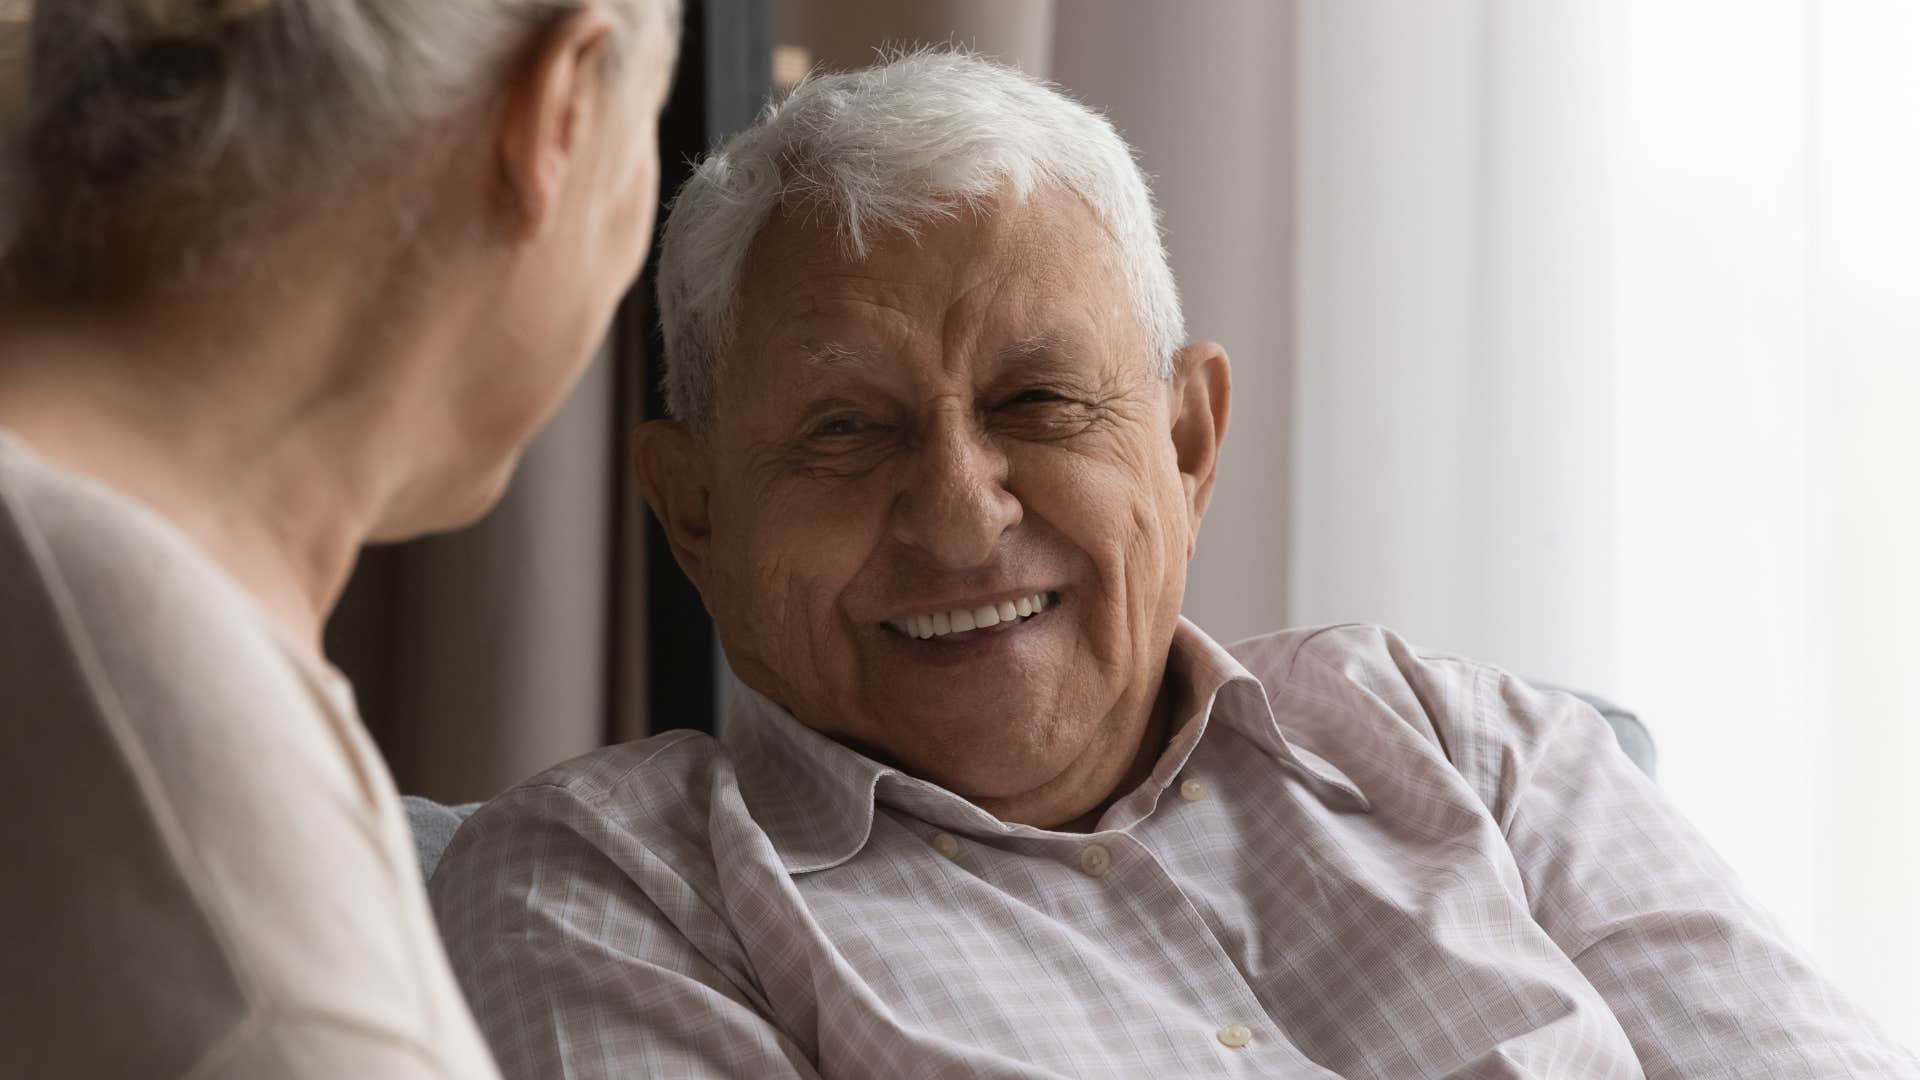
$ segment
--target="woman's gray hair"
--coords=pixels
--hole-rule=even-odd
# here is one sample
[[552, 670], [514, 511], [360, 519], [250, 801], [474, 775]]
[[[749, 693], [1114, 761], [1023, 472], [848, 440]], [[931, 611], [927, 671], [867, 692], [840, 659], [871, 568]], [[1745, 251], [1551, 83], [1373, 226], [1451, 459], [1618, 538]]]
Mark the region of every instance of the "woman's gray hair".
[[68, 287], [84, 288], [102, 273], [129, 271], [114, 266], [130, 241], [165, 253], [183, 245], [216, 248], [236, 237], [203, 235], [207, 229], [245, 234], [303, 199], [323, 199], [384, 181], [437, 123], [489, 102], [539, 34], [570, 13], [595, 4], [604, 9], [625, 37], [639, 30], [646, 11], [678, 0], [34, 0], [27, 46], [27, 85], [0, 159], [0, 252], [15, 238], [15, 277], [77, 279]]
[[748, 251], [775, 211], [820, 216], [835, 223], [847, 252], [864, 259], [875, 235], [888, 230], [908, 231], [980, 204], [1007, 188], [1020, 200], [1039, 187], [1055, 186], [1082, 197], [1112, 234], [1156, 372], [1166, 378], [1185, 335], [1181, 309], [1148, 184], [1129, 147], [1105, 119], [1057, 88], [1006, 66], [963, 53], [937, 50], [912, 53], [862, 71], [811, 78], [702, 162], [676, 198], [663, 237], [657, 290], [666, 347], [665, 395], [671, 415], [703, 428], [713, 417], [715, 383], [735, 330], [736, 306]]

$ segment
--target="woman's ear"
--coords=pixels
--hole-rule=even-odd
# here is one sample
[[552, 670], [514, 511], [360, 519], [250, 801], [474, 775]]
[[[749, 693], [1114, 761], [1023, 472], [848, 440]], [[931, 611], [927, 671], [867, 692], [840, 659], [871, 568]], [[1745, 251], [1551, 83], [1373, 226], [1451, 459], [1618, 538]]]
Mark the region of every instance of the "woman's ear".
[[1198, 342], [1185, 346], [1176, 354], [1170, 392], [1171, 416], [1171, 437], [1184, 490], [1189, 521], [1188, 558], [1195, 550], [1200, 525], [1211, 496], [1229, 416], [1231, 384], [1229, 359], [1223, 347], [1214, 342]]
[[585, 167], [583, 152], [589, 144], [588, 127], [604, 121], [602, 70], [613, 30], [605, 14], [590, 5], [556, 21], [522, 63], [510, 81], [496, 127], [496, 149], [506, 207], [512, 212], [511, 235], [522, 238], [538, 237], [552, 226], [560, 197], [575, 170]]
[[634, 432], [632, 449], [634, 467], [644, 499], [661, 524], [677, 563], [703, 596], [707, 593], [711, 534], [709, 468], [704, 444], [685, 424], [671, 419], [645, 422]]

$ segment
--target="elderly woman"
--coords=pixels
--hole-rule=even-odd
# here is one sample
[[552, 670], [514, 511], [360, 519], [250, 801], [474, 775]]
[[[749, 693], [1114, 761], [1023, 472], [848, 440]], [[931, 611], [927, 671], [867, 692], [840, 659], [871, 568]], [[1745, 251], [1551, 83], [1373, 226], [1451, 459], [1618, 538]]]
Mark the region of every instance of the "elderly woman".
[[673, 0], [39, 0], [31, 15], [28, 90], [7, 157], [9, 239], [0, 271], [0, 815], [0, 906], [8, 940], [0, 998], [0, 1076], [486, 1077], [495, 1071], [449, 973], [412, 859], [393, 786], [358, 719], [349, 687], [319, 654], [320, 629], [362, 545], [471, 522], [498, 497], [520, 453], [581, 371], [648, 247], [658, 189], [653, 132], [676, 48]]

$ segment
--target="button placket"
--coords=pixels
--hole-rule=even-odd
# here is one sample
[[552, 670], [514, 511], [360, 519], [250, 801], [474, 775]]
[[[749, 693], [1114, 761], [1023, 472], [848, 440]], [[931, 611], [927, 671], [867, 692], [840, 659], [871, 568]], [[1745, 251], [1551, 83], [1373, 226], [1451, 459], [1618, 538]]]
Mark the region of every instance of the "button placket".
[[[1128, 889], [1118, 891], [1134, 905], [1152, 911], [1148, 919], [1170, 950], [1166, 959], [1183, 967], [1196, 985], [1205, 985], [1214, 1007], [1214, 1031], [1197, 1024], [1185, 1028], [1185, 1036], [1219, 1061], [1223, 1053], [1255, 1055], [1238, 1061], [1245, 1066], [1257, 1062], [1264, 1073], [1338, 1080], [1338, 1074], [1312, 1061], [1276, 1024], [1247, 975], [1236, 962], [1188, 889], [1178, 863], [1161, 850], [1168, 831], [1186, 829], [1192, 822], [1174, 817], [1151, 816], [1107, 843], [1122, 845]], [[1201, 761], [1203, 780], [1192, 774], [1182, 776], [1169, 793], [1179, 793], [1183, 802], [1195, 803], [1183, 790], [1188, 779], [1199, 782], [1202, 803], [1228, 809], [1243, 791], [1228, 783], [1232, 770], [1210, 769]], [[1198, 753], [1202, 757], [1209, 749], [1203, 745]]]

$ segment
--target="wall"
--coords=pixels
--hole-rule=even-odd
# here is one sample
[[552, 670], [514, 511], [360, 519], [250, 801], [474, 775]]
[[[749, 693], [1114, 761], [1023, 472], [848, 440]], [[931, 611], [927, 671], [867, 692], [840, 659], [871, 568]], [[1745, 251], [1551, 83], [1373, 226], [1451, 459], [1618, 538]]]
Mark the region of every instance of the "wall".
[[849, 70], [873, 64], [884, 47], [906, 47], [929, 44], [952, 44], [983, 52], [1045, 77], [1050, 60], [1054, 25], [1053, 0], [915, 0], [910, 4], [893, 0], [774, 0], [772, 11], [775, 45], [804, 45], [813, 62], [829, 70]]
[[1234, 405], [1220, 478], [1189, 578], [1186, 614], [1226, 641], [1278, 628], [1288, 620], [1289, 501], [1288, 454], [1294, 344], [1293, 187], [1295, 6], [1262, 0], [1212, 0], [1203, 4], [1169, 4], [1151, 0], [1058, 0], [1052, 75], [1070, 92], [1105, 112], [1137, 151], [1155, 186], [1191, 336], [1224, 343], [1232, 360]]

